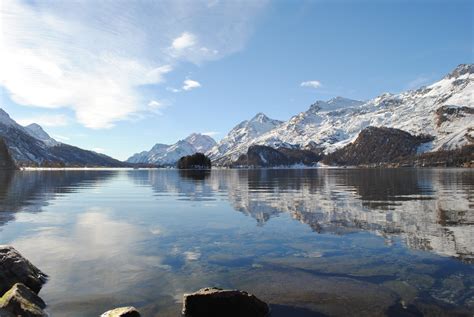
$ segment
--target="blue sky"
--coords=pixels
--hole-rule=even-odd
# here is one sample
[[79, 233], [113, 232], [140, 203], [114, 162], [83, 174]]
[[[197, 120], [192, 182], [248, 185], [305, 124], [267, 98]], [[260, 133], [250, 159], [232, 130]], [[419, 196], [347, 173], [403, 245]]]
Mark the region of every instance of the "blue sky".
[[20, 123], [38, 122], [54, 137], [63, 142], [103, 152], [123, 160], [133, 153], [149, 149], [154, 143], [173, 143], [193, 132], [206, 132], [219, 139], [238, 123], [262, 111], [272, 118], [284, 120], [306, 109], [316, 100], [342, 96], [361, 100], [372, 98], [384, 92], [399, 92], [438, 80], [460, 63], [473, 63], [473, 2], [460, 0], [432, 1], [385, 0], [375, 1], [257, 1], [104, 1], [24, 1], [8, 0], [1, 5], [0, 72], [1, 107]]

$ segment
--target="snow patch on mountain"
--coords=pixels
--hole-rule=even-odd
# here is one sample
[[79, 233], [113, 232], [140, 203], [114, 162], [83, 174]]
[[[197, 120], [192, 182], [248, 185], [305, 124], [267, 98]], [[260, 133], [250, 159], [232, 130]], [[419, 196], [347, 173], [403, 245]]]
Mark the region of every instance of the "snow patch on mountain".
[[217, 144], [215, 140], [212, 137], [198, 133], [193, 133], [185, 139], [185, 140], [193, 146], [197, 152], [204, 153], [208, 151]]

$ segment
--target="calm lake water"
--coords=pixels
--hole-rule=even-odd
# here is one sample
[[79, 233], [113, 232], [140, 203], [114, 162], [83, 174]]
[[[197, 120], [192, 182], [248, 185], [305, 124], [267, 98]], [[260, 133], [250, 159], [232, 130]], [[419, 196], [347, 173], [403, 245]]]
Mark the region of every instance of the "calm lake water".
[[52, 316], [96, 316], [112, 307], [132, 305], [140, 309], [144, 316], [179, 316], [183, 294], [208, 286], [248, 290], [272, 305], [273, 316], [442, 316], [447, 315], [472, 316], [474, 303], [474, 169], [447, 169], [321, 169], [313, 170], [215, 170], [208, 172], [165, 170], [20, 171], [0, 174], [0, 243], [12, 245], [51, 277], [40, 293], [48, 304], [48, 310]]

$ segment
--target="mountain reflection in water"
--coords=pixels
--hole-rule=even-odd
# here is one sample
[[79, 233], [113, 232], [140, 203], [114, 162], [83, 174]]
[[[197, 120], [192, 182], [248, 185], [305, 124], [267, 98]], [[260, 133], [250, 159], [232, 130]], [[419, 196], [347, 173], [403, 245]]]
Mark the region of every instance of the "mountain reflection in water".
[[259, 225], [263, 225], [272, 218], [282, 213], [289, 213], [291, 217], [310, 226], [317, 233], [331, 233], [342, 234], [360, 230], [371, 231], [386, 238], [389, 244], [392, 235], [399, 235], [403, 237], [410, 248], [428, 250], [441, 255], [451, 256], [467, 262], [474, 261], [474, 178], [474, 172], [457, 170], [400, 169], [282, 170], [262, 170], [222, 171], [180, 171], [178, 180], [176, 173], [130, 173], [129, 176], [136, 182], [149, 183], [157, 193], [171, 190], [185, 195], [186, 199], [195, 200], [210, 200], [216, 192], [226, 192], [234, 209], [255, 218]]
[[200, 171], [156, 170], [20, 171], [0, 174], [0, 243], [11, 244], [52, 277], [42, 291], [52, 316], [72, 316], [97, 315], [111, 307], [135, 305], [147, 316], [178, 316], [183, 294], [206, 286], [238, 288], [252, 292], [272, 305], [273, 316], [312, 316], [447, 315], [454, 314], [469, 316], [474, 307], [474, 171], [469, 169], [339, 169], [270, 170], [222, 170]]

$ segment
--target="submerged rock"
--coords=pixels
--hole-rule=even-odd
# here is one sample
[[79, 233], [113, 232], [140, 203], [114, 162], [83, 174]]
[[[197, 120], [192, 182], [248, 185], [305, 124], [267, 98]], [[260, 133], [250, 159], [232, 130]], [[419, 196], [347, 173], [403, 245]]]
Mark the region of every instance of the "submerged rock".
[[255, 296], [244, 291], [236, 290], [225, 290], [217, 288], [204, 288], [192, 294], [184, 294], [184, 300], [182, 314], [187, 317], [215, 317], [219, 316], [234, 317], [262, 317], [269, 316], [270, 310], [268, 305], [264, 302], [260, 300]]
[[46, 306], [43, 300], [30, 289], [23, 284], [17, 283], [0, 298], [0, 308], [16, 316], [29, 317], [42, 317], [47, 315], [43, 310]]
[[101, 317], [140, 317], [140, 313], [133, 307], [129, 306], [131, 307], [122, 307], [111, 310], [108, 311], [102, 314]]
[[32, 264], [15, 249], [12, 246], [0, 245], [0, 295], [5, 293], [17, 283], [22, 283], [35, 293], [39, 292], [42, 286], [47, 281], [47, 275], [41, 272], [37, 267]]

